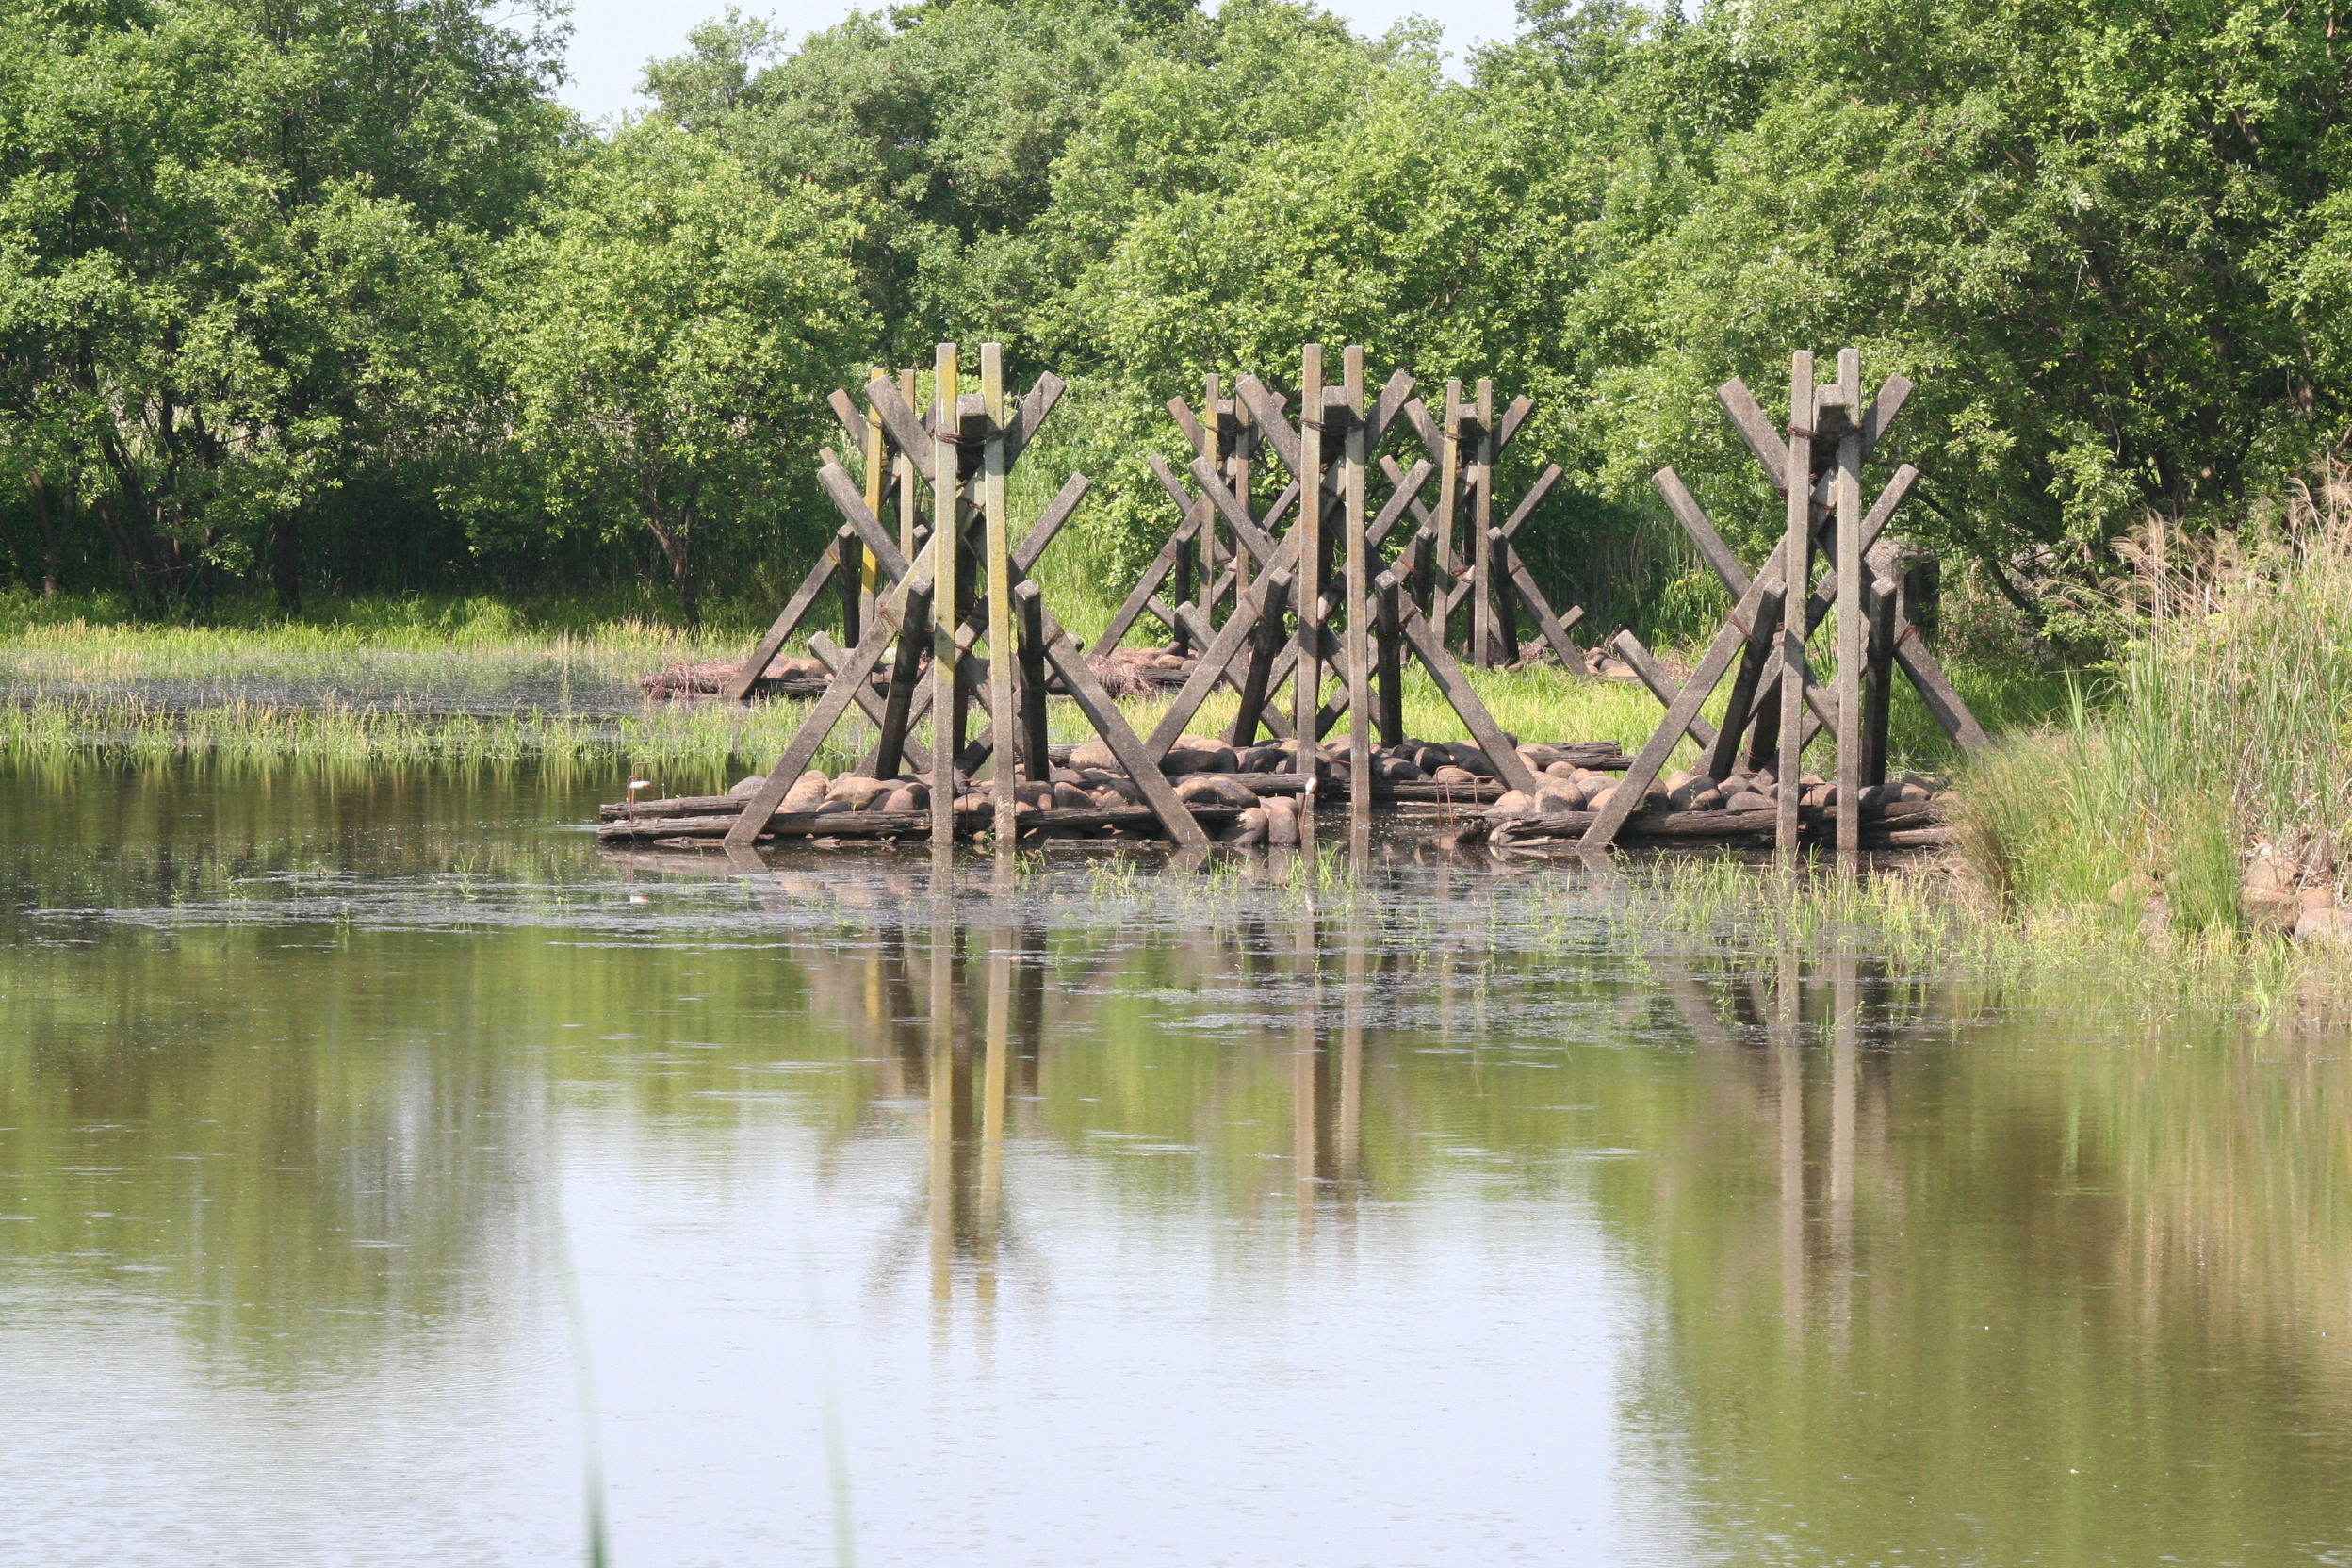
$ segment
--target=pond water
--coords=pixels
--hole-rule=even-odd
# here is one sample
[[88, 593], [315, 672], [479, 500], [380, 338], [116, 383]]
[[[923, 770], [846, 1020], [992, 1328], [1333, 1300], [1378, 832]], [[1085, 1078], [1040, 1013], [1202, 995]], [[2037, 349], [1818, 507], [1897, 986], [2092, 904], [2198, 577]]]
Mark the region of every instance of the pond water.
[[2008, 991], [1848, 946], [1757, 953], [1648, 918], [1642, 890], [1580, 868], [1511, 873], [1385, 842], [1362, 875], [1197, 874], [1068, 857], [999, 873], [988, 860], [807, 852], [757, 865], [601, 853], [580, 825], [610, 781], [87, 763], [0, 776], [0, 1559], [29, 1563], [612, 1564], [2352, 1564], [2352, 1071], [2341, 1036], [2128, 1019], [2091, 996]]

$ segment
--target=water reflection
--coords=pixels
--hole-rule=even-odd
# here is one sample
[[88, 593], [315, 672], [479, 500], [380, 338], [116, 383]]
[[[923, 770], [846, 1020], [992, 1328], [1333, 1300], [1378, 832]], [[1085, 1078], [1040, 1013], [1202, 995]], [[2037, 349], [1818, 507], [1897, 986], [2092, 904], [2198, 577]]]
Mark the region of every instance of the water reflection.
[[2015, 993], [1830, 941], [1733, 951], [1632, 919], [1642, 892], [1607, 868], [1511, 874], [1380, 844], [1361, 884], [1327, 884], [1299, 863], [1165, 879], [1112, 863], [597, 856], [560, 791], [425, 777], [351, 796], [95, 776], [0, 799], [0, 1428], [17, 1480], [1, 1532], [45, 1561], [578, 1560], [585, 1438], [571, 1394], [576, 1343], [593, 1368], [616, 1561], [823, 1560], [848, 1528], [864, 1561], [2279, 1561], [2352, 1560], [2352, 1100], [2343, 1038], [2182, 1019], [2118, 1034], [2083, 995]]

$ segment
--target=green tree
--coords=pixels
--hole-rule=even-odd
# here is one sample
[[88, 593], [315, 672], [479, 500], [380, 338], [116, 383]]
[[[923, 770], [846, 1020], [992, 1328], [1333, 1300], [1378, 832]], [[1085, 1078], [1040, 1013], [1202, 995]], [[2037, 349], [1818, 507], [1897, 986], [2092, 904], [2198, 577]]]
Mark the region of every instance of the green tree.
[[310, 0], [297, 8], [253, 0], [29, 0], [0, 22], [0, 400], [9, 441], [91, 474], [90, 498], [134, 592], [152, 599], [204, 591], [213, 574], [271, 558], [282, 596], [299, 594], [302, 509], [338, 481], [356, 449], [411, 436], [441, 412], [464, 342], [458, 312], [473, 257], [523, 209], [568, 118], [546, 97], [561, 36], [541, 0], [520, 7], [528, 32], [491, 20], [480, 0]]
[[[1027, 323], [1034, 305], [1058, 286], [1029, 231], [1053, 202], [1053, 168], [1070, 139], [1086, 123], [1098, 97], [1141, 46], [1178, 47], [1200, 24], [1188, 1], [1129, 11], [1102, 0], [966, 0], [959, 4], [853, 15], [835, 27], [809, 34], [797, 50], [752, 76], [720, 122], [722, 138], [779, 189], [805, 180], [853, 198], [864, 227], [855, 253], [863, 290], [884, 331], [879, 352], [893, 363], [916, 362], [939, 339], [988, 337], [1005, 342], [1019, 368], [1036, 358]], [[646, 77], [667, 110], [694, 123], [709, 90], [689, 84], [727, 78], [727, 59], [746, 58], [746, 36], [723, 36], [715, 27], [697, 40], [697, 56], [654, 64]]]
[[512, 245], [507, 279], [487, 329], [512, 393], [517, 440], [548, 466], [551, 494], [572, 522], [634, 517], [658, 542], [689, 625], [699, 620], [704, 535], [776, 501], [791, 464], [813, 448], [825, 391], [854, 370], [873, 334], [848, 262], [856, 230], [839, 200], [806, 185], [767, 188], [715, 142], [658, 117], [626, 127], [577, 172], [539, 227]]
[[[1730, 509], [1767, 513], [1758, 482], [1710, 409], [1710, 385], [1736, 371], [1764, 389], [1785, 382], [1788, 350], [1859, 345], [1873, 371], [1904, 370], [1923, 388], [1888, 456], [1918, 458], [1927, 476], [1915, 514], [1932, 538], [1972, 556], [2023, 613], [2059, 634], [2072, 629], [2050, 584], [2106, 570], [2114, 535], [2149, 512], [2213, 524], [2243, 514], [2251, 493], [2282, 480], [2344, 416], [2346, 388], [2327, 359], [2339, 336], [2320, 268], [2295, 266], [2327, 220], [2344, 164], [2344, 66], [2337, 14], [2218, 0], [2183, 7], [2122, 0], [1982, 0], [1934, 8], [1858, 0], [1712, 5], [1691, 29], [1659, 24], [1650, 51], [1678, 68], [1693, 105], [1755, 102], [1754, 114], [1721, 126], [1697, 179], [1687, 165], [1619, 194], [1613, 259], [1578, 302], [1570, 340], [1607, 421], [1615, 481], [1627, 485], [1663, 458], [1687, 463]], [[1614, 72], [1615, 91], [1654, 91], [1675, 73], [1646, 66]]]

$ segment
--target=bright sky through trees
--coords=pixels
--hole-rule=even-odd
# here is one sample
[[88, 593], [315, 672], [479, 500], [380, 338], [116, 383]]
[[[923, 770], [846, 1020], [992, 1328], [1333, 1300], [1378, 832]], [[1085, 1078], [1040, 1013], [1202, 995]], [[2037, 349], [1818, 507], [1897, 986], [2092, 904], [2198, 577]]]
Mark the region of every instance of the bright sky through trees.
[[[560, 95], [580, 113], [594, 119], [646, 107], [645, 102], [634, 95], [647, 59], [680, 53], [690, 27], [725, 10], [725, 0], [573, 0], [574, 35], [567, 57], [571, 78]], [[1455, 0], [1446, 4], [1409, 0], [1338, 0], [1327, 7], [1364, 32], [1378, 34], [1407, 15], [1416, 13], [1440, 21], [1456, 73], [1473, 44], [1509, 37], [1517, 30], [1517, 15], [1511, 0]], [[853, 8], [845, 0], [756, 0], [740, 8], [749, 14], [767, 14], [796, 41], [807, 31], [834, 24]]]

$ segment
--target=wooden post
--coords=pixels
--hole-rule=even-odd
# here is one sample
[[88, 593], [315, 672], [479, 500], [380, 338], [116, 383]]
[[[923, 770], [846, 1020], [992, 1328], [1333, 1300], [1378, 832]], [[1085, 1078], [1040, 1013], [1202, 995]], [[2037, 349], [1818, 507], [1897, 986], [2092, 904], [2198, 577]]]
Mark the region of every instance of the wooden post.
[[901, 764], [921, 663], [923, 642], [928, 632], [932, 594], [927, 590], [908, 594], [905, 614], [900, 626], [895, 658], [874, 761], [874, 777], [895, 777]]
[[1786, 579], [1781, 623], [1782, 671], [1779, 708], [1778, 790], [1775, 844], [1779, 855], [1793, 858], [1798, 843], [1805, 666], [1803, 607], [1809, 592], [1811, 565], [1811, 453], [1815, 403], [1813, 354], [1800, 350], [1792, 355], [1786, 526], [1782, 557]]
[[1862, 404], [1858, 351], [1849, 346], [1838, 352], [1838, 378], [1849, 420], [1839, 442], [1836, 487], [1838, 597], [1838, 758], [1837, 845], [1841, 859], [1851, 863], [1860, 849], [1860, 797], [1865, 773], [1862, 684], [1867, 645], [1861, 491], [1862, 434], [1859, 422]]
[[[921, 547], [917, 466], [913, 458], [902, 449], [892, 462], [898, 477], [900, 540], [902, 557], [912, 560]], [[899, 386], [901, 400], [911, 409], [918, 395], [917, 374], [912, 368], [900, 372]]]
[[1472, 473], [1471, 568], [1475, 573], [1472, 612], [1473, 662], [1481, 669], [1493, 668], [1495, 662], [1494, 592], [1491, 564], [1492, 488], [1495, 444], [1493, 416], [1494, 383], [1483, 377], [1478, 383], [1477, 420], [1478, 430]]
[[954, 842], [955, 760], [960, 738], [953, 719], [957, 710], [957, 659], [953, 636], [960, 614], [957, 589], [962, 575], [958, 557], [959, 444], [957, 347], [950, 342], [936, 346], [932, 548], [937, 599], [945, 612], [935, 607], [933, 621], [933, 656], [931, 842], [936, 850], [951, 849]]
[[983, 457], [983, 491], [989, 663], [989, 707], [997, 738], [991, 770], [995, 843], [1001, 848], [1011, 844], [1017, 834], [1017, 799], [1014, 789], [1017, 711], [1014, 685], [1017, 662], [1010, 572], [1009, 527], [1004, 432], [1006, 414], [1001, 344], [982, 344], [982, 393], [988, 427]]
[[[864, 465], [864, 488], [868, 510], [879, 515], [888, 483], [890, 445], [882, 419], [871, 416], [867, 421]], [[862, 553], [860, 579], [860, 622], [870, 620], [874, 612], [874, 601], [880, 585], [880, 563], [871, 549]], [[886, 367], [871, 367], [869, 380], [889, 375]], [[857, 640], [853, 635], [845, 639], [853, 647]]]
[[1051, 776], [1041, 590], [1026, 580], [1013, 589], [1021, 669], [1021, 732], [1023, 743], [1021, 759], [1031, 782], [1044, 782]]
[[872, 558], [854, 532], [839, 542], [840, 563], [836, 575], [841, 598], [842, 642], [853, 648], [860, 639], [865, 610], [872, 600], [865, 582], [865, 563]]
[[1383, 745], [1399, 746], [1406, 740], [1402, 718], [1400, 588], [1395, 573], [1383, 571], [1377, 580], [1379, 721]]
[[1343, 496], [1346, 522], [1345, 595], [1347, 674], [1351, 743], [1349, 813], [1351, 836], [1368, 835], [1371, 824], [1372, 791], [1370, 664], [1367, 611], [1371, 601], [1366, 531], [1369, 518], [1366, 498], [1366, 431], [1364, 423], [1364, 349], [1352, 345], [1344, 349], [1343, 370], [1348, 423], [1344, 448]]
[[1288, 570], [1277, 566], [1261, 581], [1262, 598], [1257, 623], [1253, 630], [1250, 656], [1243, 681], [1239, 707], [1227, 739], [1230, 745], [1246, 746], [1254, 743], [1266, 702], [1271, 672], [1284, 640], [1282, 623], [1293, 580]]
[[1435, 568], [1424, 580], [1427, 597], [1424, 609], [1440, 642], [1446, 639], [1449, 629], [1441, 612], [1445, 593], [1462, 568], [1454, 550], [1454, 531], [1459, 508], [1461, 467], [1462, 382], [1450, 378], [1446, 384], [1442, 431], [1439, 487], [1436, 509]]
[[[1206, 619], [1214, 626], [1216, 619], [1220, 554], [1217, 539], [1217, 510], [1204, 498], [1201, 503], [1201, 522], [1199, 531], [1203, 585], [1199, 606]], [[1222, 419], [1219, 411], [1220, 378], [1212, 372], [1204, 378], [1205, 403], [1202, 411], [1203, 449], [1201, 454], [1212, 468], [1219, 468], [1223, 461]]]
[[[1251, 512], [1251, 472], [1258, 438], [1250, 403], [1237, 393], [1230, 400], [1234, 420], [1234, 431], [1227, 466], [1228, 485], [1245, 512]], [[1251, 555], [1236, 535], [1234, 597], [1236, 609], [1242, 604], [1250, 585], [1254, 571]]]
[[1882, 576], [1876, 580], [1877, 596], [1870, 606], [1869, 649], [1866, 660], [1867, 694], [1864, 700], [1862, 732], [1864, 749], [1863, 780], [1866, 787], [1886, 782], [1888, 723], [1893, 675], [1893, 647], [1898, 613], [1896, 583]]
[[1321, 700], [1322, 629], [1314, 616], [1321, 596], [1323, 429], [1324, 422], [1322, 345], [1313, 342], [1303, 347], [1299, 422], [1299, 515], [1296, 527], [1300, 537], [1294, 598], [1298, 610], [1297, 660], [1295, 667], [1295, 772], [1312, 778], [1316, 767], [1316, 720]]

